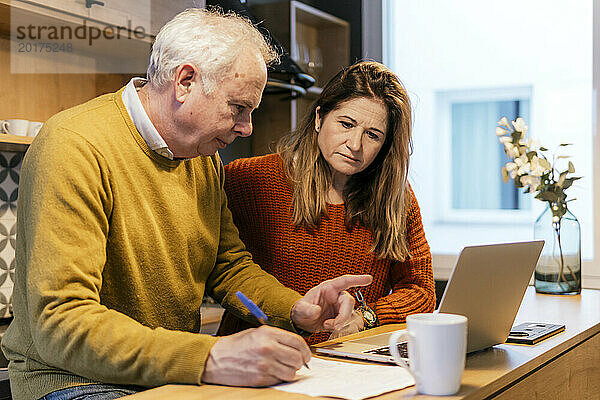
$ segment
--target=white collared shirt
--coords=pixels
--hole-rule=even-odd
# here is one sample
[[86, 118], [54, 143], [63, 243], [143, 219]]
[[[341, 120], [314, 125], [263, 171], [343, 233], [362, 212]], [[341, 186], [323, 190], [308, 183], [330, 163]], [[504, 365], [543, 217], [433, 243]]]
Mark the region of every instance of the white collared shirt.
[[131, 79], [122, 93], [122, 100], [126, 109], [136, 128], [144, 140], [152, 150], [162, 156], [172, 160], [174, 159], [173, 154], [155, 127], [144, 109], [137, 92], [140, 88], [146, 84], [147, 80], [143, 78], [136, 77]]

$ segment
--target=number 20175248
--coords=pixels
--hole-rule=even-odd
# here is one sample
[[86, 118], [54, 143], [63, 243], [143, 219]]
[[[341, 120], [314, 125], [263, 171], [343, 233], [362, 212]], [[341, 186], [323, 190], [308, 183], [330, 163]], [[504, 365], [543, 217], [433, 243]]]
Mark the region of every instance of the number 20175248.
[[39, 42], [18, 42], [17, 52], [22, 53], [49, 53], [68, 52], [72, 52], [73, 48], [72, 43], [61, 43]]

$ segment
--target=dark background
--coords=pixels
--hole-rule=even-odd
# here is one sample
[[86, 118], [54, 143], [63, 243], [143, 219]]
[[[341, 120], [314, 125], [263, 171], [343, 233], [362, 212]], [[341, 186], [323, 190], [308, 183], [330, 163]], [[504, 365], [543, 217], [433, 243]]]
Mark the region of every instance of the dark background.
[[[362, 0], [302, 0], [301, 2], [342, 19], [350, 23], [350, 58], [351, 64], [362, 58]], [[253, 5], [275, 3], [281, 3], [281, 0], [248, 0], [242, 2], [247, 8], [251, 8]], [[231, 0], [206, 0], [207, 5], [217, 5], [226, 9]]]

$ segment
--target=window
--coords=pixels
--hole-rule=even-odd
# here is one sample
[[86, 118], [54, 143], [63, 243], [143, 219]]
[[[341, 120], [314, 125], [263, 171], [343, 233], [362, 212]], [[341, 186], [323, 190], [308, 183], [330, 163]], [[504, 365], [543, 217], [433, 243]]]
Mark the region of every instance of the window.
[[[529, 113], [531, 92], [530, 88], [492, 89], [437, 92], [436, 113], [439, 117], [438, 122], [442, 146], [439, 147], [441, 164], [441, 171], [447, 171], [438, 177], [442, 194], [438, 219], [442, 221], [469, 222], [475, 217], [478, 221], [498, 221], [514, 218], [529, 218], [531, 207], [531, 197], [510, 183], [506, 183], [502, 180], [500, 169], [507, 162], [507, 158], [494, 133], [497, 122], [502, 115], [513, 121], [518, 116], [524, 117], [530, 123]], [[506, 213], [501, 210], [525, 210], [525, 213]]]
[[[594, 219], [594, 183], [594, 126], [595, 100], [593, 70], [600, 70], [600, 55], [594, 60], [594, 48], [600, 44], [600, 33], [595, 39], [593, 27], [600, 1], [585, 0], [568, 4], [538, 0], [506, 0], [502, 2], [482, 2], [478, 0], [456, 0], [448, 3], [431, 0], [388, 0], [383, 2], [384, 34], [384, 61], [400, 78], [408, 91], [413, 108], [413, 153], [409, 178], [420, 204], [427, 238], [434, 254], [457, 254], [464, 245], [495, 242], [529, 240], [533, 237], [533, 223], [546, 205], [501, 180], [500, 170], [504, 155], [494, 133], [496, 122], [502, 115], [526, 117], [531, 135], [552, 150], [565, 141], [574, 144], [569, 151], [578, 174], [585, 177], [569, 190], [569, 198], [578, 198], [568, 206], [578, 218], [582, 229], [582, 257], [589, 260], [594, 258]], [[600, 267], [590, 266], [587, 271], [600, 280]]]
[[[451, 103], [451, 114], [452, 158], [451, 169], [453, 173], [452, 180], [452, 205], [454, 209], [516, 209], [531, 208], [526, 196], [513, 185], [508, 185], [500, 178], [499, 169], [508, 161], [503, 148], [489, 133], [494, 129], [498, 116], [505, 116], [511, 120], [517, 119], [517, 115], [529, 120], [527, 110], [529, 106], [529, 100], [518, 99], [509, 101], [458, 102]], [[486, 186], [488, 190], [479, 190]]]

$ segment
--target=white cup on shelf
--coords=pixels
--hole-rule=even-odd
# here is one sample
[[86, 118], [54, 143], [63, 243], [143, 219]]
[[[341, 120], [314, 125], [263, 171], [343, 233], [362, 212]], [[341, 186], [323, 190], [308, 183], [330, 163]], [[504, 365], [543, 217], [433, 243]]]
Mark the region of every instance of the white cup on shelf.
[[29, 126], [30, 121], [22, 119], [8, 119], [6, 120], [0, 120], [0, 128], [2, 131], [2, 133], [23, 136], [27, 136], [28, 132]]
[[27, 132], [27, 136], [35, 137], [43, 125], [43, 122], [33, 121], [29, 121], [28, 131]]
[[[467, 318], [461, 315], [441, 313], [421, 313], [407, 316], [406, 321], [407, 329], [394, 332], [389, 339], [390, 350], [395, 362], [409, 371], [415, 379], [417, 391], [422, 394], [433, 395], [452, 395], [459, 391], [463, 372], [465, 365], [467, 337]], [[408, 341], [408, 359], [400, 356], [397, 346], [398, 342]]]

